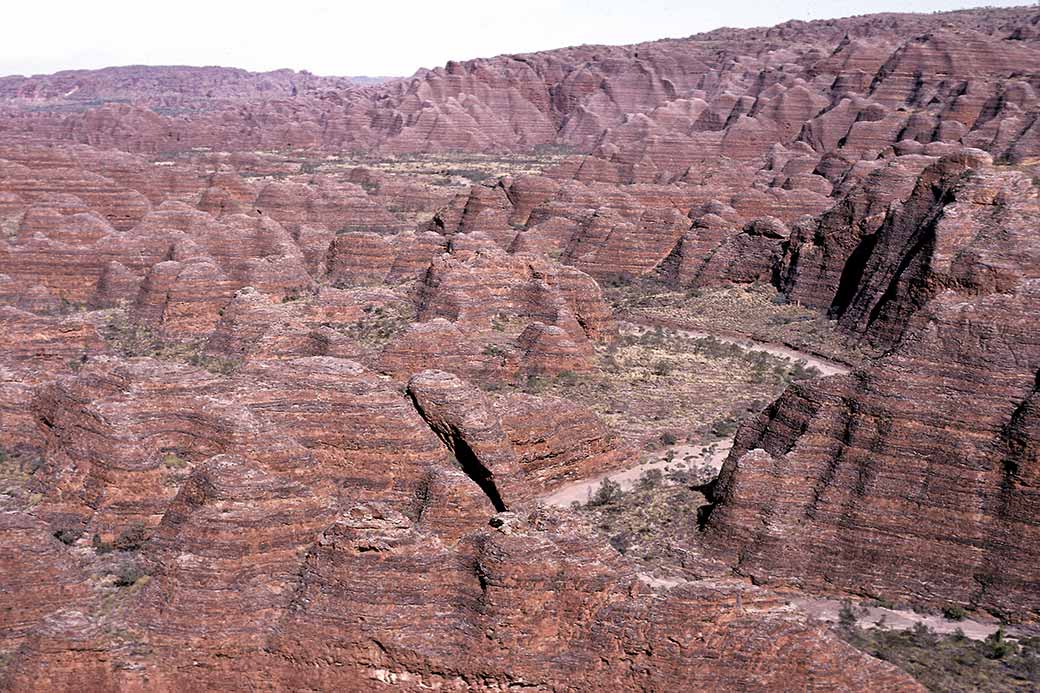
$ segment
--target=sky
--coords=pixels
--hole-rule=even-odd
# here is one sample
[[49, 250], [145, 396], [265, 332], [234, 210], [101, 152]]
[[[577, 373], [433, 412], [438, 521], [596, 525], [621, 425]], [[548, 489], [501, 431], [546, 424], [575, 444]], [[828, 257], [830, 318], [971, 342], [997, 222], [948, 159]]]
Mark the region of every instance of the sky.
[[623, 44], [688, 35], [721, 27], [769, 26], [791, 19], [812, 20], [886, 11], [923, 12], [958, 9], [979, 4], [1019, 5], [1024, 3], [991, 0], [792, 0], [787, 2], [746, 0], [698, 2], [667, 0], [456, 0], [182, 0], [151, 2], [144, 0], [12, 0], [2, 11], [6, 28], [0, 46], [0, 75], [49, 73], [65, 69], [88, 69], [116, 65], [218, 65], [259, 71], [288, 68], [324, 75], [408, 76], [421, 67], [437, 67], [451, 61], [583, 44]]

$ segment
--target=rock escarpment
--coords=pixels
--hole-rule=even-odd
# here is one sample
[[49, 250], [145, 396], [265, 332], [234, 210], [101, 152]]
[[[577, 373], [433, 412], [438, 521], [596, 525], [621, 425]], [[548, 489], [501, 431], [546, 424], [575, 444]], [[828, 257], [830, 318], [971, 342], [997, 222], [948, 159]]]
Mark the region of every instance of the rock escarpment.
[[964, 155], [944, 160], [924, 172], [907, 202], [890, 211], [866, 254], [851, 253], [843, 280], [855, 270], [854, 286], [833, 289], [844, 329], [887, 350], [879, 362], [855, 373], [792, 389], [741, 430], [715, 490], [716, 502], [707, 519], [709, 540], [738, 556], [739, 569], [764, 581], [776, 580], [935, 604], [948, 602], [985, 609], [1014, 620], [1036, 620], [1038, 611], [1035, 565], [1038, 527], [1035, 404], [1040, 352], [1037, 317], [1040, 307], [1040, 251], [1035, 232], [1040, 213], [1037, 185], [1027, 176]]
[[[46, 570], [34, 583], [50, 588], [50, 600], [34, 599], [25, 581], [11, 583], [39, 612], [16, 611], [24, 621], [9, 631], [17, 648], [3, 680], [8, 688], [173, 689], [216, 686], [237, 689], [258, 685], [416, 690], [436, 684], [456, 689], [492, 690], [519, 680], [537, 688], [573, 687], [575, 672], [602, 687], [668, 687], [694, 680], [726, 689], [779, 688], [806, 679], [822, 687], [870, 686], [882, 690], [905, 690], [907, 679], [888, 666], [858, 654], [790, 611], [774, 595], [734, 581], [676, 587], [665, 596], [642, 582], [633, 567], [584, 525], [523, 503], [532, 488], [520, 483], [527, 470], [538, 470], [534, 441], [513, 444], [518, 413], [504, 426], [488, 406], [472, 408], [473, 390], [454, 376], [427, 370], [411, 379], [408, 397], [353, 361], [323, 357], [254, 363], [231, 378], [206, 376], [189, 367], [170, 368], [150, 359], [95, 361], [41, 393], [35, 415], [47, 438], [43, 468], [35, 475], [42, 499], [32, 511], [15, 513], [38, 524], [17, 529], [15, 547], [42, 540], [49, 552], [34, 554], [31, 570]], [[86, 558], [103, 545], [112, 563], [99, 565]], [[79, 569], [99, 571], [96, 582], [80, 587]], [[737, 665], [749, 659], [765, 664], [751, 668]], [[575, 466], [586, 458], [568, 451]]]
[[[740, 161], [763, 157], [774, 143], [804, 142], [817, 154], [840, 148], [857, 157], [874, 154], [898, 140], [961, 142], [1016, 162], [1037, 154], [1036, 88], [1028, 77], [1037, 60], [1036, 10], [980, 8], [934, 16], [889, 14], [810, 22], [791, 22], [768, 29], [724, 29], [688, 37], [620, 47], [590, 46], [458, 62], [374, 87], [360, 89], [346, 80], [285, 71], [256, 75], [217, 68], [122, 68], [30, 78], [8, 78], [0, 88], [8, 130], [151, 154], [193, 147], [248, 149], [312, 148], [377, 150], [387, 153], [426, 151], [518, 151], [548, 144], [598, 155], [588, 166], [615, 182], [654, 182], [683, 175], [690, 167], [722, 155]], [[191, 120], [155, 112], [171, 106], [193, 113]], [[209, 104], [198, 98], [208, 85], [215, 99]], [[103, 105], [82, 111], [91, 96]], [[122, 102], [133, 93], [134, 106]]]
[[[304, 73], [130, 68], [0, 81], [0, 318], [10, 343], [0, 354], [0, 662], [0, 685], [13, 690], [378, 689], [915, 690], [905, 674], [842, 643], [761, 582], [989, 610], [1014, 621], [1037, 619], [1038, 420], [1037, 64], [1035, 9], [981, 9], [936, 16], [884, 15], [712, 33], [627, 47], [591, 46], [457, 63], [373, 88]], [[536, 499], [567, 484], [633, 465], [636, 455], [607, 422], [576, 401], [522, 392], [598, 374], [617, 343], [617, 327], [604, 291], [640, 280], [692, 292], [732, 285], [774, 284], [787, 300], [829, 313], [849, 340], [880, 355], [851, 374], [794, 386], [742, 428], [702, 518], [705, 544], [737, 568], [691, 553], [671, 574], [651, 573], [570, 511], [540, 509]], [[489, 167], [474, 174], [451, 157]], [[489, 170], [510, 174], [468, 185]]]

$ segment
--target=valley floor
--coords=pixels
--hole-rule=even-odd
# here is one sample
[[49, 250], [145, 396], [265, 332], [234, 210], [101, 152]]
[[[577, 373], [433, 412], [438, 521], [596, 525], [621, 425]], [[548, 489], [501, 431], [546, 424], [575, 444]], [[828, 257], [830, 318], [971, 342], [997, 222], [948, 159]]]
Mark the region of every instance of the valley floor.
[[[631, 286], [614, 288], [611, 295], [618, 313], [623, 341], [672, 360], [682, 375], [658, 386], [675, 394], [669, 416], [691, 412], [678, 403], [694, 397], [693, 392], [718, 392], [718, 384], [704, 373], [726, 371], [732, 395], [737, 402], [771, 400], [780, 381], [845, 375], [871, 354], [839, 339], [827, 321], [798, 307], [777, 303], [770, 289], [753, 287], [700, 292], [694, 295]], [[618, 550], [645, 563], [647, 584], [668, 588], [711, 575], [727, 574], [730, 569], [701, 554], [697, 547], [697, 509], [708, 501], [700, 488], [717, 476], [733, 445], [732, 434], [742, 417], [737, 413], [721, 427], [702, 414], [689, 416], [688, 424], [705, 432], [700, 441], [666, 439], [656, 447], [657, 438], [642, 438], [649, 449], [629, 467], [575, 481], [540, 498], [543, 504], [573, 508], [587, 518]], [[873, 600], [848, 600], [787, 590], [790, 607], [831, 625], [840, 636], [863, 651], [896, 664], [933, 691], [1028, 691], [1040, 684], [1040, 633], [1031, 628], [1007, 626], [988, 614], [967, 614], [958, 608], [939, 613]], [[711, 353], [707, 368], [690, 355]], [[769, 373], [777, 379], [762, 378], [763, 363]], [[595, 408], [595, 397], [586, 401]]]

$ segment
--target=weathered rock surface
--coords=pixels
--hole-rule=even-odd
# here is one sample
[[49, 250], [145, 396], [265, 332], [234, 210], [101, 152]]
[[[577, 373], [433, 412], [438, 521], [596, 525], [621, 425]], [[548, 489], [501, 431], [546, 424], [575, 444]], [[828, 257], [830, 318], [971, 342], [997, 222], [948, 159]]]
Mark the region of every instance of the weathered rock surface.
[[[666, 686], [702, 679], [727, 688], [779, 688], [787, 681], [811, 680], [823, 687], [866, 685], [882, 690], [906, 690], [905, 675], [853, 651], [782, 607], [774, 596], [739, 583], [677, 587], [665, 597], [642, 583], [622, 557], [580, 525], [545, 511], [494, 514], [499, 501], [519, 504], [540, 485], [520, 485], [525, 474], [564, 478], [610, 450], [609, 435], [573, 417], [555, 434], [516, 430], [524, 409], [513, 410], [507, 429], [474, 389], [450, 374], [427, 371], [412, 378], [409, 398], [354, 362], [314, 357], [292, 361], [257, 361], [231, 378], [200, 377], [198, 369], [165, 366], [149, 359], [96, 361], [41, 395], [36, 415], [49, 440], [40, 480], [43, 500], [35, 510], [10, 516], [30, 522], [5, 546], [20, 552], [27, 542], [51, 542], [33, 571], [5, 581], [5, 593], [30, 599], [35, 611], [16, 609], [9, 633], [18, 647], [3, 679], [9, 689], [86, 687], [93, 689], [274, 686], [418, 689], [438, 682], [456, 689], [492, 690], [520, 678], [538, 688], [573, 687], [575, 672], [603, 687]], [[83, 587], [74, 565], [99, 542], [114, 544], [113, 565], [138, 565], [144, 577]], [[621, 663], [636, 649], [647, 653], [639, 668]], [[487, 493], [492, 481], [504, 494], [497, 501]], [[584, 432], [584, 443], [563, 432], [568, 428]], [[470, 462], [493, 474], [474, 475]], [[563, 403], [550, 403], [549, 411], [567, 411]], [[213, 620], [200, 628], [199, 613]], [[543, 408], [531, 397], [522, 405]], [[47, 588], [46, 600], [31, 590]]]
[[766, 582], [773, 580], [932, 604], [953, 603], [985, 609], [1014, 620], [1035, 620], [1040, 612], [1035, 572], [1021, 566], [1035, 564], [1039, 518], [1033, 479], [1037, 473], [1035, 410], [1039, 369], [1040, 251], [1035, 232], [1040, 209], [1037, 186], [1028, 176], [964, 156], [943, 160], [923, 173], [908, 201], [890, 213], [867, 252], [852, 256], [842, 278], [856, 274], [851, 286], [839, 288], [840, 323], [849, 333], [887, 349], [882, 360], [854, 374], [793, 388], [738, 433], [734, 449], [723, 470], [708, 521], [708, 538], [719, 547], [739, 554], [738, 569]]
[[478, 325], [487, 324], [497, 313], [558, 325], [578, 340], [608, 338], [615, 328], [599, 287], [588, 275], [566, 268], [560, 268], [539, 258], [506, 254], [479, 234], [464, 234], [453, 241], [452, 252], [435, 259], [421, 280], [418, 295], [418, 314], [421, 319], [443, 317], [454, 321]]
[[436, 318], [427, 322], [420, 322], [412, 325], [398, 338], [385, 347], [379, 358], [379, 369], [400, 378], [407, 378], [413, 374], [426, 369], [449, 370], [466, 378], [477, 377], [486, 370], [489, 362], [478, 343], [467, 337], [455, 324], [444, 318]]
[[538, 487], [548, 489], [574, 479], [586, 478], [626, 464], [634, 452], [623, 447], [617, 437], [599, 420], [582, 407], [563, 400], [517, 394], [500, 399], [502, 427], [515, 449], [520, 465], [527, 477], [538, 480]]
[[[769, 29], [719, 30], [686, 38], [621, 47], [587, 46], [531, 54], [456, 62], [373, 88], [359, 89], [345, 80], [284, 71], [259, 75], [216, 68], [123, 68], [31, 78], [7, 78], [0, 92], [7, 106], [6, 127], [16, 132], [143, 152], [161, 152], [193, 147], [260, 149], [299, 147], [393, 151], [515, 151], [541, 145], [562, 145], [598, 155], [600, 173], [615, 181], [652, 183], [682, 175], [690, 167], [723, 154], [739, 161], [759, 158], [775, 143], [807, 142], [817, 153], [842, 147], [856, 157], [875, 154], [898, 139], [962, 142], [1017, 161], [1037, 154], [1036, 95], [1028, 77], [1037, 60], [1034, 9], [973, 9], [942, 15], [875, 15], [807, 23], [791, 22]], [[39, 107], [63, 103], [57, 90], [74, 83], [62, 93], [72, 103], [93, 97], [105, 105], [71, 113]], [[148, 109], [174, 106], [192, 112], [193, 119], [177, 119]], [[198, 98], [208, 83], [215, 98], [209, 105]], [[117, 103], [136, 90], [135, 105]]]
[[[705, 34], [626, 47], [587, 46], [451, 64], [376, 86], [288, 71], [260, 74], [217, 68], [119, 68], [0, 79], [0, 323], [9, 338], [0, 355], [0, 448], [0, 535], [0, 686], [12, 690], [506, 690], [916, 690], [908, 676], [847, 646], [757, 582], [985, 609], [1015, 621], [1039, 619], [1040, 294], [1037, 179], [1040, 42], [1036, 9], [1022, 7], [926, 15], [880, 15]], [[592, 371], [617, 329], [600, 285], [647, 279], [686, 289], [772, 282], [788, 299], [829, 313], [849, 339], [881, 355], [851, 374], [795, 386], [741, 429], [703, 517], [705, 546], [735, 566], [667, 580], [647, 573], [571, 512], [540, 509], [534, 500], [559, 486], [631, 465], [635, 455], [600, 418], [573, 402], [519, 393], [518, 384]], [[435, 186], [408, 172], [402, 153], [497, 153], [500, 166], [542, 147], [566, 151], [550, 168], [465, 187], [446, 168]]]

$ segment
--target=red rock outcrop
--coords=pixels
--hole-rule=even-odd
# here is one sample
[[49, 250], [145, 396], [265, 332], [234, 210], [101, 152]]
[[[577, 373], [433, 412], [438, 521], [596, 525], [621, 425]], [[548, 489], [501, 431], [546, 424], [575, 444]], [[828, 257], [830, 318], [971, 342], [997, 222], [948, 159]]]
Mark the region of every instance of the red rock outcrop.
[[1040, 312], [1040, 249], [1034, 232], [1040, 213], [1036, 184], [1025, 174], [987, 167], [984, 158], [970, 153], [943, 160], [923, 173], [908, 201], [887, 216], [868, 252], [850, 258], [843, 280], [855, 272], [839, 323], [849, 332], [886, 349], [884, 358], [854, 374], [791, 389], [740, 431], [718, 482], [715, 505], [707, 519], [710, 542], [739, 554], [738, 569], [759, 579], [899, 598], [929, 604], [953, 603], [989, 610], [1011, 620], [1035, 620], [1040, 610], [1035, 573], [1020, 566], [1036, 564], [1038, 509], [1034, 487], [1037, 442], [1034, 411], [1040, 362], [1037, 316]]
[[[800, 225], [794, 229], [782, 262], [779, 285], [790, 299], [821, 309], [829, 309], [839, 290], [846, 265], [859, 266], [892, 205], [901, 203], [912, 191], [921, 172], [933, 159], [917, 155], [906, 155], [873, 165], [854, 166], [843, 178], [842, 188], [845, 193], [835, 205], [812, 223]], [[846, 286], [855, 281], [852, 277], [845, 280]]]
[[516, 452], [521, 467], [527, 477], [538, 480], [539, 487], [548, 489], [571, 480], [586, 478], [624, 465], [633, 452], [622, 447], [617, 437], [599, 420], [582, 407], [564, 400], [517, 394], [505, 397], [501, 405], [501, 424]]
[[[1035, 159], [1040, 153], [1037, 10], [988, 8], [939, 15], [880, 15], [705, 34], [632, 46], [590, 46], [453, 63], [374, 87], [285, 70], [261, 75], [219, 68], [115, 68], [0, 81], [0, 320], [9, 342], [0, 357], [1, 493], [0, 498], [0, 687], [11, 690], [387, 689], [532, 690], [915, 690], [916, 683], [892, 667], [853, 650], [756, 582], [989, 610], [1013, 621], [1039, 619], [1040, 290]], [[558, 486], [627, 466], [634, 455], [603, 422], [578, 403], [509, 390], [523, 378], [589, 371], [617, 328], [598, 282], [653, 278], [679, 288], [774, 282], [791, 301], [830, 312], [844, 334], [882, 354], [853, 373], [794, 386], [741, 429], [703, 516], [705, 547], [730, 561], [667, 581], [649, 574], [572, 513], [538, 508], [537, 499]], [[541, 175], [512, 175], [464, 190], [446, 168], [434, 186], [397, 160], [354, 163], [356, 153], [538, 153], [568, 151]]]
[[381, 284], [387, 278], [394, 263], [395, 256], [393, 245], [381, 236], [373, 233], [363, 233], [355, 232], [337, 235], [329, 247], [327, 263], [330, 280], [337, 284], [349, 285], [370, 283]]
[[[786, 610], [772, 594], [737, 583], [683, 586], [668, 594], [668, 616], [661, 612], [662, 596], [642, 583], [624, 559], [584, 528], [546, 511], [498, 514], [467, 463], [486, 465], [514, 504], [540, 487], [517, 484], [524, 475], [561, 480], [610, 455], [611, 438], [564, 402], [546, 403], [557, 424], [532, 432], [520, 422], [545, 405], [526, 395], [512, 404], [506, 428], [474, 391], [452, 375], [426, 371], [411, 380], [412, 401], [360, 366], [340, 359], [255, 362], [229, 380], [145, 359], [124, 363], [100, 359], [40, 395], [37, 416], [48, 437], [40, 506], [8, 516], [36, 523], [36, 534], [4, 545], [17, 551], [48, 536], [47, 571], [5, 578], [5, 595], [14, 587], [36, 610], [13, 610], [10, 633], [18, 647], [3, 675], [6, 688], [85, 686], [97, 690], [258, 685], [416, 689], [439, 682], [457, 688], [492, 690], [519, 678], [538, 687], [571, 686], [576, 669], [602, 687], [665, 686], [709, 678], [724, 688], [779, 688], [789, 681], [810, 679], [825, 687], [863, 685], [886, 691], [911, 686], [905, 676], [852, 650]], [[82, 556], [94, 536], [115, 546], [112, 565], [137, 565], [145, 576], [84, 584], [71, 565], [70, 542]], [[79, 526], [83, 533], [56, 540], [47, 532]], [[127, 525], [145, 527], [138, 539], [124, 538]], [[637, 650], [645, 653], [636, 669], [624, 663]], [[664, 644], [679, 642], [683, 657]], [[200, 628], [200, 612], [212, 619]]]
[[317, 185], [312, 184], [271, 182], [260, 190], [254, 203], [256, 211], [286, 225], [305, 224], [321, 225], [334, 232], [371, 232], [385, 234], [404, 230], [408, 227], [391, 214], [380, 204], [371, 200], [361, 186], [350, 184], [332, 187], [317, 181]]
[[[0, 93], [8, 106], [5, 127], [19, 133], [151, 153], [199, 147], [257, 150], [293, 147], [393, 151], [517, 151], [541, 145], [562, 145], [597, 154], [601, 171], [617, 182], [656, 182], [682, 175], [687, 168], [722, 154], [741, 161], [763, 157], [773, 144], [804, 140], [821, 152], [838, 148], [869, 158], [898, 139], [959, 141], [1016, 161], [1037, 155], [1036, 96], [1027, 76], [1036, 63], [1035, 10], [986, 8], [941, 15], [875, 15], [807, 23], [793, 21], [770, 29], [720, 30], [686, 38], [622, 47], [586, 46], [539, 53], [455, 62], [377, 87], [359, 90], [344, 80], [287, 72], [258, 75], [215, 68], [128, 68], [7, 81]], [[74, 83], [72, 102], [92, 94], [103, 102], [137, 90], [136, 106], [114, 102], [81, 112], [47, 111], [36, 99], [58, 106], [54, 90]], [[200, 103], [196, 78], [218, 97], [210, 104]], [[172, 107], [190, 112], [191, 118], [171, 117], [147, 109]]]
[[775, 218], [764, 218], [749, 223], [736, 233], [731, 232], [723, 219], [707, 215], [698, 220], [693, 229], [676, 244], [668, 258], [661, 262], [658, 269], [665, 281], [685, 286], [705, 287], [728, 283], [772, 282], [774, 270], [782, 255], [782, 248], [790, 233], [784, 224]]
[[505, 511], [523, 498], [524, 492], [520, 486], [522, 471], [515, 452], [489, 402], [477, 388], [465, 385], [456, 375], [440, 371], [426, 370], [413, 376], [408, 383], [408, 392], [419, 413], [452, 453], [463, 469], [483, 490], [497, 511]]
[[368, 232], [349, 232], [336, 235], [329, 245], [324, 265], [327, 269], [327, 280], [334, 284], [344, 286], [390, 283], [395, 284], [413, 280], [426, 271], [434, 257], [447, 250], [447, 240], [442, 236], [433, 232], [418, 233], [403, 233], [390, 236], [383, 236]]
[[540, 374], [556, 374], [564, 372], [579, 372], [591, 370], [592, 347], [587, 341], [575, 342], [563, 328], [535, 321], [528, 325], [517, 339], [517, 346], [522, 354], [523, 369], [529, 373]]
[[412, 374], [428, 368], [451, 371], [465, 378], [481, 377], [488, 365], [488, 358], [482, 352], [478, 343], [470, 339], [453, 323], [443, 318], [436, 318], [427, 322], [420, 322], [412, 325], [398, 338], [385, 347], [379, 358], [379, 369], [400, 378], [407, 378]]
[[86, 577], [74, 558], [68, 555], [67, 547], [55, 536], [52, 529], [43, 521], [30, 515], [21, 505], [28, 500], [21, 498], [22, 503], [13, 503], [6, 497], [0, 523], [0, 581], [4, 586], [4, 609], [0, 610], [0, 624], [3, 634], [0, 638], [0, 647], [7, 649], [16, 645], [44, 620], [57, 611], [70, 608], [86, 600], [88, 591], [83, 584]]
[[609, 308], [604, 303], [598, 286], [588, 275], [565, 268], [558, 269], [540, 259], [526, 256], [511, 256], [470, 233], [459, 237], [474, 243], [471, 250], [453, 241], [453, 252], [434, 260], [421, 281], [417, 300], [419, 319], [438, 317], [480, 325], [488, 323], [496, 313], [500, 313], [560, 325], [576, 339], [609, 337], [613, 329]]

